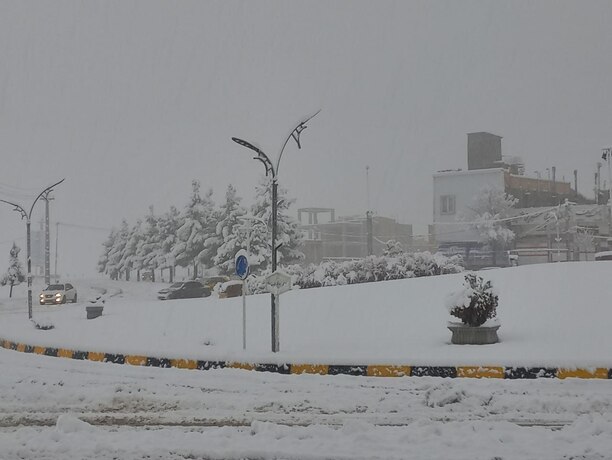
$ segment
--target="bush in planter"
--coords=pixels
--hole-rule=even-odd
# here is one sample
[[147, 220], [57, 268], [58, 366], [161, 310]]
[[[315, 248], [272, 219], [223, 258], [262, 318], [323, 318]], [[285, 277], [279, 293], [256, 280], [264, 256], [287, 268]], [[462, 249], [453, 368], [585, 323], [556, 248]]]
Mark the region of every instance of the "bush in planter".
[[449, 296], [447, 306], [451, 315], [459, 318], [464, 325], [474, 327], [482, 326], [487, 320], [495, 317], [498, 304], [498, 295], [496, 294], [490, 281], [485, 282], [483, 278], [471, 273], [465, 275], [462, 289], [454, 293]]

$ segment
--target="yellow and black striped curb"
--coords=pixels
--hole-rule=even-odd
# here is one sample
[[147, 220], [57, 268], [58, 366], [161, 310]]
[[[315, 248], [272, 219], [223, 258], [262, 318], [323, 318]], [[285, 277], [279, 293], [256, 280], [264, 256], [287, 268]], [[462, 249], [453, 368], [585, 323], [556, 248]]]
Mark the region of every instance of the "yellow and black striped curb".
[[203, 370], [228, 368], [288, 374], [350, 375], [355, 376], [390, 377], [421, 376], [455, 378], [535, 379], [540, 378], [555, 378], [612, 379], [612, 368], [572, 368], [497, 366], [419, 366], [397, 365], [338, 365], [308, 364], [258, 364], [229, 361], [218, 361], [160, 358], [136, 355], [81, 351], [59, 348], [35, 346], [0, 339], [0, 347], [21, 352], [38, 354], [47, 356], [141, 366]]

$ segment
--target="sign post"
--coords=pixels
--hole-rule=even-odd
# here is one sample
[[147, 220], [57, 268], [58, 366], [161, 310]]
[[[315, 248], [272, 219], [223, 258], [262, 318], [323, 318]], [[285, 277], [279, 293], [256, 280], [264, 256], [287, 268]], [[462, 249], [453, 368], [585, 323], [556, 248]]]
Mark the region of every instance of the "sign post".
[[246, 288], [247, 290], [246, 279], [249, 274], [249, 265], [248, 261], [247, 252], [243, 249], [236, 253], [235, 258], [235, 271], [238, 276], [242, 281], [242, 296], [243, 318], [243, 349], [246, 350]]
[[292, 280], [290, 276], [280, 271], [275, 271], [266, 277], [265, 281], [266, 283], [266, 290], [273, 294], [273, 298], [275, 302], [275, 306], [272, 321], [272, 336], [274, 340], [273, 345], [273, 351], [280, 351], [279, 328], [279, 321], [280, 295], [292, 289]]

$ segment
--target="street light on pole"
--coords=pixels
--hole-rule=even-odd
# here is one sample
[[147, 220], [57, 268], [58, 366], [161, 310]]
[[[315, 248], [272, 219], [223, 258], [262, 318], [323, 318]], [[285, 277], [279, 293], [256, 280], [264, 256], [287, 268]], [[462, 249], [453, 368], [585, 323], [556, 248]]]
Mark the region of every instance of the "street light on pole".
[[62, 183], [65, 179], [62, 180], [44, 189], [36, 198], [32, 204], [28, 212], [20, 205], [9, 201], [0, 199], [0, 201], [8, 204], [14, 207], [14, 210], [20, 213], [22, 219], [26, 218], [27, 258], [27, 267], [28, 275], [27, 273], [28, 293], [28, 316], [31, 321], [32, 317], [32, 284], [31, 261], [31, 233], [30, 229], [31, 225], [31, 217], [35, 204], [40, 198], [44, 196], [48, 199], [48, 193], [50, 193], [54, 187]]
[[602, 149], [602, 159], [606, 160], [607, 164], [608, 174], [608, 203], [610, 215], [609, 226], [609, 234], [612, 230], [612, 169], [611, 165], [612, 159], [612, 147], [607, 147]]
[[[306, 123], [316, 116], [321, 110], [301, 121], [291, 132], [285, 140], [275, 163], [258, 147], [249, 142], [239, 138], [231, 137], [234, 142], [257, 153], [253, 159], [260, 161], [265, 167], [266, 176], [271, 175], [272, 179], [272, 242], [271, 247], [272, 255], [272, 273], [276, 272], [277, 266], [277, 248], [276, 241], [277, 237], [278, 189], [278, 175], [280, 163], [284, 150], [291, 138], [295, 141], [299, 149], [301, 149], [300, 136], [301, 132], [307, 128]], [[271, 293], [271, 326], [272, 352], [279, 352], [279, 308], [277, 294]]]

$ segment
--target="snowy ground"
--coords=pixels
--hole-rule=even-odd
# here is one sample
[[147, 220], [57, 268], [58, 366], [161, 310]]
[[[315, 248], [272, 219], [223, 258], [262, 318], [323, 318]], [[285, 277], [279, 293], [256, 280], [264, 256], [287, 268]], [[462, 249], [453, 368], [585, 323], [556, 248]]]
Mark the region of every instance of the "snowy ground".
[[[0, 349], [0, 458], [119, 458], [123, 459], [252, 458], [509, 459], [612, 459], [612, 382], [608, 380], [544, 379], [526, 381], [422, 378], [386, 378], [304, 375], [284, 375], [228, 369], [204, 371], [149, 368], [55, 358]], [[109, 296], [103, 317], [86, 321], [83, 304], [35, 308], [34, 317], [54, 322], [55, 330], [37, 331], [27, 320], [22, 286], [17, 291], [17, 299], [9, 301], [0, 290], [0, 337], [28, 343], [115, 352], [185, 357], [296, 362], [347, 362], [463, 364], [516, 364], [612, 366], [607, 325], [611, 323], [610, 301], [612, 265], [604, 262], [533, 266], [484, 272], [500, 289], [501, 344], [481, 347], [450, 346], [443, 300], [445, 291], [457, 286], [461, 277], [453, 276], [287, 293], [281, 299], [281, 356], [272, 356], [269, 349], [269, 297], [248, 298], [248, 351], [242, 352], [240, 299], [204, 299], [162, 302], [155, 300], [156, 286], [144, 283], [77, 282], [81, 300], [103, 287]]]

